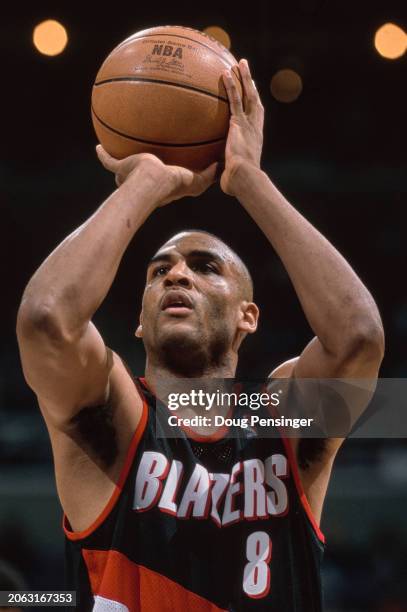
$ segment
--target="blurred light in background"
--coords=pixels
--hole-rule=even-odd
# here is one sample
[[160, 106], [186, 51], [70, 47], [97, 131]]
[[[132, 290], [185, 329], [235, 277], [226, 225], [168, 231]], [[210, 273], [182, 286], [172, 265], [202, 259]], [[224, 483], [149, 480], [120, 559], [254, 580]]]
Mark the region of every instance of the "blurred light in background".
[[272, 77], [271, 84], [271, 92], [274, 98], [280, 102], [289, 103], [293, 102], [298, 98], [302, 91], [303, 86], [301, 77], [298, 73], [291, 69], [281, 69]]
[[68, 38], [66, 30], [62, 24], [54, 20], [46, 20], [37, 25], [34, 29], [33, 36], [33, 42], [38, 51], [44, 55], [53, 56], [60, 54], [65, 48], [68, 41]]
[[231, 47], [231, 40], [229, 34], [225, 30], [218, 26], [210, 26], [206, 28], [205, 27], [204, 32], [210, 36], [211, 36], [217, 40], [228, 49], [232, 48]]
[[396, 59], [402, 56], [406, 52], [407, 44], [407, 35], [402, 28], [392, 23], [386, 23], [377, 30], [374, 41], [375, 47], [379, 54], [388, 59]]

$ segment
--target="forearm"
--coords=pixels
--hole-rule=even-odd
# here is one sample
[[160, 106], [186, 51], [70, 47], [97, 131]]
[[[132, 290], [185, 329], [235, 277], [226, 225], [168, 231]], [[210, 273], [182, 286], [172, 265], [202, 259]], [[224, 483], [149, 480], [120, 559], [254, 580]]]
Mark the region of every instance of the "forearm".
[[358, 336], [380, 334], [381, 326], [380, 317], [374, 301], [369, 292], [343, 257], [284, 197], [262, 171], [246, 165], [241, 165], [237, 170], [234, 178], [235, 192], [236, 196], [267, 237], [280, 258], [291, 279], [309, 324], [327, 351], [337, 354], [346, 350], [350, 339], [358, 341]]
[[136, 232], [156, 206], [160, 195], [161, 185], [139, 169], [132, 179], [123, 183], [100, 207], [89, 219], [62, 242], [41, 265], [28, 284], [24, 293], [20, 312], [43, 326], [45, 318], [52, 318], [53, 325], [58, 327], [63, 334], [69, 336], [80, 332], [89, 321], [105, 297], [110, 288], [125, 250]]

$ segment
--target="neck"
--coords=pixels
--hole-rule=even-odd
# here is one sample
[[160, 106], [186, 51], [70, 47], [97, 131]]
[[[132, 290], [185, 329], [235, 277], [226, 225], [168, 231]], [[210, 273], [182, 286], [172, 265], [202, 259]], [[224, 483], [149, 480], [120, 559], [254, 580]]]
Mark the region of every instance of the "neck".
[[148, 357], [146, 361], [145, 378], [150, 389], [155, 393], [159, 380], [167, 382], [174, 381], [184, 378], [234, 378], [237, 366], [237, 354], [226, 356], [223, 362], [218, 365], [208, 365], [191, 372], [187, 375], [182, 372], [175, 372], [167, 367], [163, 364], [155, 361]]

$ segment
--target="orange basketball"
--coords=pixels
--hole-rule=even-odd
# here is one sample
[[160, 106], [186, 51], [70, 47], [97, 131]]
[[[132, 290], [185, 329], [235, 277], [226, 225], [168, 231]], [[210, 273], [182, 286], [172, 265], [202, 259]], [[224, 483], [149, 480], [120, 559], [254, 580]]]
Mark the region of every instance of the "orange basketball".
[[221, 74], [227, 68], [232, 69], [238, 88], [241, 93], [240, 77], [235, 58], [221, 43], [200, 31], [179, 26], [163, 26], [140, 31], [124, 41], [113, 50], [102, 65], [96, 77], [92, 93], [92, 120], [98, 139], [108, 153], [117, 158], [123, 158], [135, 153], [147, 152], [155, 154], [165, 163], [187, 167], [191, 169], [202, 169], [223, 156], [229, 123], [229, 105]]

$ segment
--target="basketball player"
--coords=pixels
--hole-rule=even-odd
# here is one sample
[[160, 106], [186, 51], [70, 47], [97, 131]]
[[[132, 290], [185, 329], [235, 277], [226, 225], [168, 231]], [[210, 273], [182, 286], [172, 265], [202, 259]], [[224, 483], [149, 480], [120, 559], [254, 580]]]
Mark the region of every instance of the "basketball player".
[[[140, 154], [121, 160], [112, 159], [99, 145], [97, 151], [101, 163], [115, 174], [118, 189], [44, 261], [26, 288], [19, 311], [17, 329], [24, 374], [37, 397], [48, 428], [53, 449], [58, 492], [63, 507], [68, 561], [68, 586], [78, 591], [78, 610], [111, 611], [220, 611], [316, 612], [321, 610], [320, 566], [324, 540], [319, 523], [333, 461], [342, 440], [328, 439], [316, 449], [297, 440], [219, 437], [203, 440], [180, 430], [177, 440], [158, 436], [155, 429], [167, 418], [167, 407], [155, 402], [156, 381], [164, 377], [234, 377], [239, 348], [246, 335], [256, 332], [259, 311], [253, 301], [251, 277], [241, 259], [217, 237], [203, 232], [187, 231], [174, 236], [159, 249], [149, 264], [137, 336], [143, 339], [147, 355], [145, 378], [134, 381], [119, 355], [107, 348], [91, 319], [109, 291], [124, 252], [141, 225], [154, 210], [185, 196], [198, 196], [215, 181], [216, 165], [200, 173], [165, 165], [152, 155]], [[274, 369], [274, 377], [311, 378], [376, 378], [383, 355], [383, 331], [379, 313], [369, 292], [337, 250], [283, 197], [259, 166], [262, 148], [263, 109], [246, 61], [238, 63], [245, 91], [242, 100], [228, 71], [223, 75], [232, 113], [220, 188], [237, 199], [263, 231], [288, 272], [314, 336], [302, 353]]]

